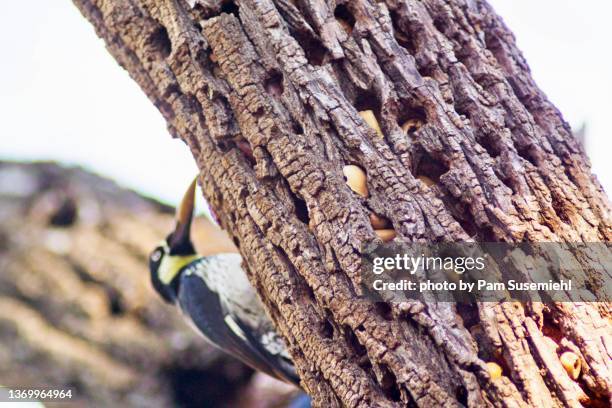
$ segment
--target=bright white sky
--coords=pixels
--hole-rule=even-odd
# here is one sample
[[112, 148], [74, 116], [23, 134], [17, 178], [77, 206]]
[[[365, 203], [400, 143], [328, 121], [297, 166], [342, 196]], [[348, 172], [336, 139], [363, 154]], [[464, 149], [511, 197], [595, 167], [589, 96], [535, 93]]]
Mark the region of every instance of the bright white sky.
[[[91, 27], [69, 0], [30, 2], [1, 0], [0, 5], [0, 49], [2, 53], [0, 69], [0, 159], [29, 159], [52, 160], [81, 165], [116, 180], [121, 184], [174, 205], [197, 171], [187, 147], [169, 136], [161, 116], [137, 86], [109, 55]], [[610, 42], [612, 38], [612, 2], [597, 0], [490, 0], [514, 32], [538, 83], [575, 128], [587, 122], [587, 147], [595, 172], [608, 192], [612, 189], [612, 160], [608, 156], [612, 150], [612, 60]], [[146, 153], [137, 153], [142, 145], [147, 145]]]

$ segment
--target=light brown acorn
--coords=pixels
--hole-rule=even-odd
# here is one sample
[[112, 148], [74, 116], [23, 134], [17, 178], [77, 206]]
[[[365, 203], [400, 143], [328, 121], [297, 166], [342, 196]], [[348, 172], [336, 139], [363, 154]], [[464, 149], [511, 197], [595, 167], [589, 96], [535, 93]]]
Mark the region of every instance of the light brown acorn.
[[435, 184], [435, 181], [429, 177], [428, 176], [420, 175], [416, 177], [422, 182], [429, 187]]
[[379, 124], [372, 110], [367, 110], [363, 111], [360, 111], [359, 114], [366, 123], [370, 127], [376, 131], [378, 135], [383, 136], [384, 136], [381, 129]]
[[376, 235], [384, 242], [388, 242], [394, 239], [397, 235], [395, 230], [391, 229], [378, 229], [376, 230], [375, 231]]
[[578, 355], [570, 351], [568, 351], [563, 353], [560, 357], [561, 363], [570, 377], [575, 380], [579, 377], [581, 370], [581, 361]]
[[371, 224], [374, 229], [384, 229], [388, 227], [390, 223], [389, 224], [389, 220], [374, 213], [370, 213], [369, 217]]
[[363, 197], [368, 197], [368, 191], [366, 181], [366, 175], [364, 171], [359, 167], [354, 165], [348, 165], [343, 167], [343, 173], [346, 179], [347, 185], [356, 193]]
[[502, 370], [501, 366], [494, 362], [488, 362], [486, 363], [491, 379], [491, 380], [495, 380], [501, 377], [502, 375]]
[[417, 131], [422, 126], [422, 122], [418, 119], [410, 119], [403, 123], [401, 127], [405, 134], [411, 134]]

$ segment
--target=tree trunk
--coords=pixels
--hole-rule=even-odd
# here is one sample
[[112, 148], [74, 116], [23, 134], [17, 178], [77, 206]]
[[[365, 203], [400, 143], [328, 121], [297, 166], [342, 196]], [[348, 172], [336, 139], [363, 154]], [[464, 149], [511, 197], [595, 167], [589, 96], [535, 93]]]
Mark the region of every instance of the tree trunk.
[[[469, 310], [482, 330], [478, 336], [466, 328], [465, 312], [445, 304], [392, 304], [382, 308], [358, 296], [362, 245], [376, 237], [368, 218], [371, 211], [389, 219], [401, 240], [408, 242], [468, 241], [607, 241], [612, 237], [609, 202], [590, 170], [588, 161], [560, 114], [533, 81], [511, 33], [486, 2], [478, 0], [366, 0], [327, 2], [319, 0], [74, 0], [118, 62], [130, 73], [166, 118], [171, 134], [187, 142], [198, 164], [204, 194], [242, 254], [250, 278], [289, 347], [305, 389], [314, 399], [315, 406], [385, 407], [404, 406], [553, 406], [606, 405], [612, 384], [610, 367], [611, 335], [609, 304], [559, 303], [553, 305], [506, 303], [478, 303]], [[572, 381], [542, 337], [553, 331], [563, 347], [580, 355], [584, 367], [579, 381]], [[369, 196], [360, 198], [346, 184], [341, 170], [350, 163], [366, 170]], [[484, 358], [496, 355], [505, 375], [495, 381], [489, 376]], [[358, 112], [372, 110], [381, 129], [369, 127]]]

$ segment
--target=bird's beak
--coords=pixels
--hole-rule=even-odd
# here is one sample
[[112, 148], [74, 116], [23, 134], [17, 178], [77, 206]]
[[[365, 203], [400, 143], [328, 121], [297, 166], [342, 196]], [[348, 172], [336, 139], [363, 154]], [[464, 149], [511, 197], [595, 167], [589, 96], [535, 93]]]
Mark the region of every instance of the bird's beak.
[[175, 229], [169, 238], [168, 242], [170, 249], [170, 253], [174, 253], [180, 248], [190, 247], [191, 245], [190, 231], [193, 214], [195, 198], [195, 193], [197, 176], [190, 185], [183, 198], [177, 210], [176, 217], [176, 224]]

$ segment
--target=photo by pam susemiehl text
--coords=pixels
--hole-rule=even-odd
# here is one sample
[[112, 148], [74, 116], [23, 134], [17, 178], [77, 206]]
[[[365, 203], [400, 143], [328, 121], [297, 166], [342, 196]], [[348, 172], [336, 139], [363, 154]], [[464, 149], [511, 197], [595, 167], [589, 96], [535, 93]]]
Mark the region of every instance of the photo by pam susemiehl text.
[[[467, 243], [417, 244], [389, 243], [365, 248], [362, 263], [362, 292], [375, 300], [396, 301], [400, 302], [409, 299], [425, 299], [449, 302], [496, 301], [532, 301], [547, 302], [570, 301], [609, 301], [612, 296], [612, 285], [606, 271], [612, 267], [612, 252], [608, 243], [575, 244], [561, 243]], [[596, 276], [600, 283], [595, 289], [588, 281]]]

